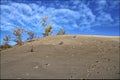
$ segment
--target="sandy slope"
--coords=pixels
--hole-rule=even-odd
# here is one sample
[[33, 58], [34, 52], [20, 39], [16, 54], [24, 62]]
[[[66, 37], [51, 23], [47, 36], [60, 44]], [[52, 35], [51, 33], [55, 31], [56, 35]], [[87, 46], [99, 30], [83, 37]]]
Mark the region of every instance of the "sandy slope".
[[[109, 79], [116, 79], [120, 78], [119, 67], [119, 37], [96, 36], [92, 36], [78, 35], [76, 37], [72, 37], [75, 35], [67, 36], [69, 35], [64, 35], [60, 36], [50, 36], [43, 38], [30, 42], [26, 42], [24, 45], [20, 46], [16, 46], [12, 48], [10, 48], [6, 50], [1, 51], [1, 78], [4, 79], [8, 78], [21, 79], [37, 79], [50, 78], [54, 79], [58, 78], [67, 79], [90, 79], [97, 78], [104, 79], [102, 78]], [[33, 44], [34, 52], [30, 52], [32, 46]], [[58, 44], [62, 41], [64, 41], [63, 42], [62, 46]]]

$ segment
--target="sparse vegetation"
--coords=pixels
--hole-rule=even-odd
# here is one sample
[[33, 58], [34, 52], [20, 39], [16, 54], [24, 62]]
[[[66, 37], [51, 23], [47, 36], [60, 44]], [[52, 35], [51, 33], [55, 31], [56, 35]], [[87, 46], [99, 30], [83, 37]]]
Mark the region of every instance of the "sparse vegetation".
[[62, 28], [60, 28], [60, 29], [56, 35], [65, 35], [66, 33], [66, 31]]
[[26, 31], [29, 36], [30, 37], [26, 40], [32, 40], [35, 36], [34, 32], [32, 31]]
[[[13, 41], [17, 43], [16, 45], [22, 45], [23, 43], [22, 37], [23, 33], [27, 33], [29, 36], [30, 37], [26, 38], [29, 42], [33, 41], [33, 40], [35, 37], [35, 33], [32, 31], [28, 31], [20, 27], [16, 27], [13, 31], [13, 35], [15, 36], [15, 39], [11, 41]], [[45, 37], [51, 35], [52, 35], [52, 33], [53, 27], [51, 23], [52, 18], [52, 16], [50, 20], [49, 18], [49, 21], [47, 16], [45, 17], [43, 17], [42, 20], [42, 26], [46, 28], [43, 29], [45, 29], [43, 33], [43, 37]], [[0, 45], [0, 48], [8, 48], [12, 46], [9, 45], [9, 41], [11, 37], [9, 36], [11, 35], [7, 35], [3, 40], [4, 40], [4, 45]], [[66, 34], [66, 31], [62, 28], [61, 27], [57, 34], [58, 35], [62, 35]], [[64, 43], [62, 42], [61, 42], [60, 45]]]
[[47, 17], [43, 17], [42, 20], [42, 26], [45, 27], [49, 24], [47, 24], [48, 17], [46, 16]]
[[1, 52], [4, 48], [4, 45], [0, 45], [0, 50]]
[[9, 45], [9, 42], [11, 37], [12, 36], [8, 35], [7, 36], [6, 35], [4, 39], [3, 37], [4, 43], [3, 47], [2, 45], [1, 48], [6, 48], [4, 49], [12, 47]]
[[17, 44], [18, 45], [22, 45], [22, 34], [24, 31], [25, 30], [19, 27], [17, 27], [13, 30], [13, 34], [18, 38], [15, 40], [14, 40]]
[[52, 26], [48, 26], [50, 27], [46, 28], [44, 34], [43, 32], [44, 37], [47, 36], [51, 35], [52, 33]]
[[43, 35], [44, 37], [47, 36], [51, 35], [52, 33], [53, 26], [50, 24], [50, 21], [48, 21], [48, 17], [44, 17], [43, 19], [42, 17], [42, 26], [47, 28], [45, 29]]

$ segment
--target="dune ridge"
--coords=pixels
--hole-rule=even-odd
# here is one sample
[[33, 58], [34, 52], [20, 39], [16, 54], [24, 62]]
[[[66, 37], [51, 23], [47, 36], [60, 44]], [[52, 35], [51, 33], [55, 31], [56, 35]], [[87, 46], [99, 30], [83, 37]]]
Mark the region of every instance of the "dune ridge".
[[[1, 68], [1, 79], [118, 79], [120, 78], [119, 67], [119, 48], [120, 50], [119, 36], [107, 36], [87, 35], [59, 35], [57, 36], [49, 36], [37, 39], [34, 40], [30, 42], [26, 42], [21, 46], [15, 46], [12, 48], [7, 49], [1, 51], [1, 64], [0, 62]], [[33, 45], [33, 52], [31, 52], [31, 49]]]

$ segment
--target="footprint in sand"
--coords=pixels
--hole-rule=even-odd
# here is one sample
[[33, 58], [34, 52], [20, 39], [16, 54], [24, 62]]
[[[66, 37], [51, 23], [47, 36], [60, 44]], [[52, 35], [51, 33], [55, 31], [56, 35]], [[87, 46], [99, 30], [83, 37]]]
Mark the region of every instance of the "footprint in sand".
[[[97, 60], [96, 60], [94, 64], [93, 63], [87, 71], [87, 73], [88, 73], [86, 77], [89, 77], [91, 74], [95, 69], [98, 64], [99, 63], [101, 62]], [[101, 72], [96, 72], [99, 74]]]

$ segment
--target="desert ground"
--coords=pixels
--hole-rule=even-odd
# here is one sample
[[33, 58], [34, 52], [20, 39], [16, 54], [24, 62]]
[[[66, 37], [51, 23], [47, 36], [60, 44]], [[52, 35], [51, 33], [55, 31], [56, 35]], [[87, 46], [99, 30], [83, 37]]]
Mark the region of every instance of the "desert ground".
[[[59, 35], [57, 36], [50, 36], [37, 39], [33, 40], [34, 41], [25, 42], [22, 46], [18, 46], [18, 45], [1, 51], [0, 53], [1, 59], [1, 64], [0, 62], [1, 68], [1, 73], [0, 75], [1, 79], [120, 79], [120, 72], [119, 65], [120, 67], [119, 61], [120, 55], [119, 51], [120, 47], [119, 42], [119, 37], [115, 36], [111, 36], [83, 35]], [[33, 48], [33, 51], [30, 50]]]

